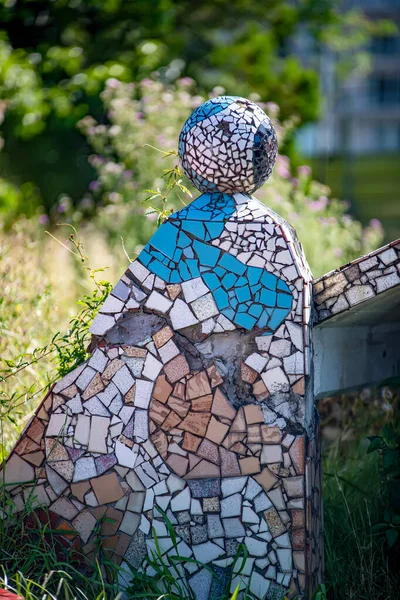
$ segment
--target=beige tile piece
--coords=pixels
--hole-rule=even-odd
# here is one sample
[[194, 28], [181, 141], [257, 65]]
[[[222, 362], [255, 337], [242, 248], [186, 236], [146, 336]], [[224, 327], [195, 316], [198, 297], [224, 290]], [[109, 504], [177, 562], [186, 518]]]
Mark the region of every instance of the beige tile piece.
[[211, 415], [207, 413], [198, 413], [190, 411], [183, 421], [180, 423], [179, 428], [194, 434], [202, 437], [205, 435]]
[[223, 383], [223, 379], [215, 365], [211, 365], [210, 367], [206, 369], [210, 380], [211, 386], [213, 388]]
[[188, 467], [188, 459], [184, 457], [174, 454], [170, 454], [166, 460], [166, 462], [171, 469], [178, 475], [182, 477], [186, 474]]
[[173, 396], [180, 399], [185, 400], [186, 400], [186, 387], [184, 383], [180, 382], [179, 382], [175, 384], [173, 391]]
[[211, 410], [212, 414], [231, 420], [235, 419], [236, 415], [236, 412], [222, 392], [218, 387], [214, 393], [214, 398], [212, 408]]
[[259, 375], [258, 372], [253, 369], [249, 366], [242, 362], [241, 365], [241, 379], [246, 383], [253, 384], [256, 380]]
[[56, 514], [57, 514], [68, 520], [72, 519], [78, 514], [78, 510], [75, 505], [71, 502], [64, 496], [60, 496], [50, 507], [50, 510]]
[[247, 440], [248, 444], [258, 444], [262, 442], [261, 434], [260, 425], [256, 424], [257, 425], [252, 425], [248, 426], [248, 431]]
[[305, 440], [304, 436], [297, 436], [291, 446], [289, 450], [289, 454], [297, 475], [303, 475], [305, 470]]
[[209, 423], [206, 434], [206, 438], [207, 438], [217, 444], [220, 445], [227, 434], [230, 426], [225, 425], [220, 422], [213, 416], [212, 416]]
[[245, 433], [228, 433], [222, 444], [226, 449], [230, 449], [235, 443], [243, 441], [245, 439], [246, 435]]
[[217, 465], [203, 459], [183, 478], [187, 480], [190, 479], [198, 479], [207, 478], [220, 477], [220, 469]]
[[190, 407], [190, 405], [187, 401], [176, 398], [174, 396], [170, 396], [168, 402], [167, 406], [173, 410], [182, 418], [186, 417]]
[[230, 433], [237, 432], [246, 432], [247, 434], [247, 429], [246, 422], [245, 420], [243, 407], [241, 407], [237, 412], [236, 416], [230, 428]]
[[257, 400], [261, 401], [262, 400], [266, 399], [269, 395], [269, 391], [265, 384], [261, 379], [253, 384], [253, 393]]
[[83, 542], [85, 543], [87, 542], [97, 523], [97, 521], [93, 515], [87, 510], [83, 510], [72, 522], [73, 529], [78, 532]]
[[264, 417], [263, 413], [261, 409], [258, 405], [247, 405], [243, 407], [247, 425], [250, 425], [260, 423], [264, 423]]
[[181, 422], [181, 418], [175, 412], [171, 410], [168, 416], [160, 427], [166, 432], [178, 426]]
[[279, 444], [281, 441], [281, 433], [280, 428], [276, 426], [271, 427], [265, 424], [261, 425], [261, 430], [262, 442], [265, 444]]
[[108, 452], [106, 441], [107, 441], [108, 430], [110, 423], [110, 419], [106, 417], [96, 416], [92, 416], [91, 423], [89, 438], [88, 447], [89, 452], [93, 452], [103, 454], [107, 454]]
[[182, 290], [181, 285], [179, 284], [171, 284], [166, 286], [167, 292], [169, 296], [169, 298], [173, 301], [178, 297]]
[[206, 371], [202, 371], [194, 375], [187, 381], [186, 390], [186, 394], [188, 399], [192, 399], [211, 394], [211, 389], [209, 379]]
[[167, 455], [168, 442], [166, 434], [162, 431], [159, 430], [151, 434], [151, 440], [153, 444], [156, 448], [161, 457], [165, 459]]
[[305, 381], [304, 376], [297, 381], [296, 382], [292, 387], [293, 392], [300, 395], [304, 395], [305, 393]]
[[[193, 411], [200, 412], [210, 412], [213, 401], [213, 397], [211, 393], [209, 395], [198, 398], [192, 400], [191, 405]], [[187, 403], [187, 404], [189, 408], [189, 403]]]
[[[28, 481], [32, 481], [35, 477], [35, 472], [33, 466], [29, 464], [14, 452], [11, 456], [7, 462], [5, 467], [4, 482], [7, 484], [20, 483]], [[2, 474], [0, 478], [3, 478]]]

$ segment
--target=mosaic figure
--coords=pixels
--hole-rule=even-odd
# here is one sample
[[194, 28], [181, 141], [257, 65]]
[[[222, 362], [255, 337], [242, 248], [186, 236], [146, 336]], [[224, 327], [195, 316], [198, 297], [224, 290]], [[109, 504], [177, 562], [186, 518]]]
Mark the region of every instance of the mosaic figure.
[[[293, 229], [282, 219], [250, 195], [270, 176], [277, 153], [276, 135], [269, 120], [259, 107], [242, 98], [224, 97], [212, 99], [197, 109], [184, 125], [178, 148], [185, 173], [204, 194], [165, 221], [116, 285], [92, 324], [92, 357], [57, 383], [43, 401], [7, 462], [6, 479], [15, 510], [20, 511], [29, 495], [48, 510], [39, 514], [44, 519], [51, 518], [52, 527], [72, 532], [64, 537], [65, 545], [93, 557], [100, 538], [104, 548], [120, 564], [127, 562], [140, 569], [147, 553], [155, 548], [155, 533], [163, 554], [175, 553], [161, 510], [167, 515], [177, 535], [179, 555], [207, 564], [215, 574], [193, 562], [182, 563], [179, 573], [198, 600], [217, 597], [234, 568], [230, 591], [248, 588], [255, 598], [304, 597], [321, 576], [319, 453], [312, 395], [307, 391], [310, 369], [310, 298], [311, 274]], [[248, 557], [240, 574], [233, 561], [240, 545], [247, 547]]]

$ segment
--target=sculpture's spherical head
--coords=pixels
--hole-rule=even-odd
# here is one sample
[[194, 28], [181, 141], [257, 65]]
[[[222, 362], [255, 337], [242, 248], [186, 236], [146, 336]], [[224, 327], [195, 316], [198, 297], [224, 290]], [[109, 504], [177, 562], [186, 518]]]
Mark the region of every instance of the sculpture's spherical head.
[[270, 175], [274, 166], [277, 154], [277, 141], [275, 131], [268, 116], [255, 103], [240, 97], [222, 96], [207, 101], [195, 110], [185, 123], [180, 135], [179, 146], [179, 154], [184, 172], [196, 187], [203, 192], [222, 192], [230, 194], [238, 192], [250, 194], [262, 185]]

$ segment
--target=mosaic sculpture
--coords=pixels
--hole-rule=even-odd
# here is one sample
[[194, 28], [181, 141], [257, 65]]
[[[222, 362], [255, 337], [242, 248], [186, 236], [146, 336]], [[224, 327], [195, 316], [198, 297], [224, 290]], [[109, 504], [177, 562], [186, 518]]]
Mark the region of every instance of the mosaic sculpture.
[[[100, 537], [104, 549], [119, 563], [128, 562], [139, 569], [148, 551], [155, 549], [155, 534], [163, 554], [176, 553], [159, 506], [174, 526], [180, 555], [207, 564], [218, 577], [193, 562], [182, 563], [180, 572], [198, 600], [215, 599], [234, 568], [230, 591], [247, 588], [255, 598], [303, 597], [318, 583], [322, 566], [319, 453], [310, 377], [311, 274], [294, 231], [285, 221], [250, 195], [271, 173], [277, 153], [276, 135], [269, 119], [256, 105], [240, 97], [219, 97], [206, 102], [193, 113], [183, 127], [178, 148], [185, 173], [204, 194], [170, 217], [157, 231], [114, 288], [92, 324], [92, 357], [57, 383], [43, 401], [9, 458], [5, 475], [16, 511], [20, 511], [29, 496], [46, 509], [39, 518], [51, 520], [52, 528], [70, 532], [62, 537], [65, 546], [93, 558]], [[234, 561], [240, 545], [247, 547], [248, 557], [240, 575]]]

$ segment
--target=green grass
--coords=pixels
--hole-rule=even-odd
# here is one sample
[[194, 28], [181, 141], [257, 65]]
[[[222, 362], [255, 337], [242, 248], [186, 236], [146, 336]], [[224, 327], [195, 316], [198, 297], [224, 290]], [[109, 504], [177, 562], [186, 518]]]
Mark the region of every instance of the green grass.
[[352, 201], [353, 213], [364, 225], [374, 218], [381, 220], [385, 230], [385, 241], [389, 242], [400, 237], [400, 157], [395, 155], [383, 155], [379, 156], [371, 156], [359, 157], [349, 160], [340, 158], [322, 159], [316, 159], [312, 162], [314, 178], [328, 185], [332, 189], [334, 196]]

